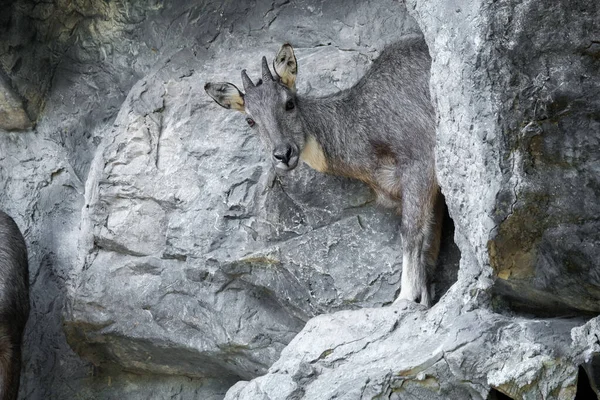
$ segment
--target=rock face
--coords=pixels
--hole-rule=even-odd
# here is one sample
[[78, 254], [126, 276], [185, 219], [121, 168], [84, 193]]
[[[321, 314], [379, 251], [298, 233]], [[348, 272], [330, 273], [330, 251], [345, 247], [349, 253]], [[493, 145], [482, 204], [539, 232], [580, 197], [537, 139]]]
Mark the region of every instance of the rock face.
[[7, 131], [18, 130], [23, 130], [29, 128], [31, 125], [30, 121], [23, 107], [23, 104], [11, 88], [6, 80], [0, 74], [0, 128]]
[[[21, 397], [28, 399], [100, 398], [155, 399], [351, 399], [494, 398], [502, 393], [516, 399], [582, 397], [585, 390], [598, 394], [598, 318], [586, 322], [600, 307], [598, 184], [600, 65], [600, 7], [592, 2], [487, 1], [479, 0], [444, 2], [406, 1], [182, 2], [149, 1], [12, 2], [0, 18], [0, 207], [13, 216], [25, 234], [30, 253], [32, 312], [27, 333]], [[430, 311], [409, 303], [389, 307], [399, 289], [402, 247], [398, 233], [399, 218], [374, 207], [370, 191], [358, 182], [318, 174], [304, 166], [285, 176], [275, 174], [242, 116], [220, 108], [201, 89], [207, 80], [238, 82], [241, 68], [258, 77], [261, 55], [273, 56], [283, 41], [294, 44], [299, 62], [298, 92], [322, 95], [352, 86], [384, 47], [403, 35], [423, 33], [432, 53], [431, 92], [438, 116], [437, 170], [452, 220], [447, 219], [436, 283], [438, 302]]]
[[[513, 398], [573, 399], [577, 391], [577, 364], [584, 361], [583, 353], [589, 344], [583, 336], [577, 345], [571, 346], [570, 332], [581, 320], [546, 321], [503, 316], [484, 310], [461, 312], [455, 308], [438, 305], [428, 312], [414, 305], [340, 312], [313, 318], [298, 336], [283, 351], [280, 359], [270, 368], [269, 373], [250, 382], [239, 382], [228, 393], [225, 399], [380, 399], [487, 399], [493, 387]], [[561, 353], [568, 348], [574, 353], [566, 357]]]
[[[234, 59], [180, 50], [157, 63], [151, 72], [132, 88], [111, 129], [107, 130], [88, 174], [84, 212], [82, 216], [81, 269], [69, 291], [70, 309], [65, 326], [69, 341], [76, 350], [99, 365], [111, 362], [133, 371], [204, 377], [225, 377], [252, 378], [264, 373], [311, 316], [343, 309], [379, 306], [393, 302], [398, 290], [402, 259], [398, 231], [398, 219], [386, 211], [374, 209], [372, 194], [361, 184], [318, 174], [305, 167], [287, 176], [276, 176], [264, 159], [260, 141], [246, 128], [242, 115], [231, 114], [214, 105], [201, 87], [216, 74], [238, 80], [240, 70], [246, 67], [257, 76], [262, 51], [240, 44], [221, 44]], [[305, 70], [299, 90], [323, 94], [354, 83], [386, 42], [381, 41], [378, 49], [339, 50], [336, 46], [298, 43], [299, 67]], [[392, 18], [378, 29], [392, 33], [407, 17], [403, 8], [390, 2]], [[356, 66], [342, 84], [328, 75], [341, 61]], [[457, 253], [449, 243], [447, 258], [450, 271], [456, 271]], [[415, 31], [414, 24], [407, 23], [406, 28], [393, 33], [397, 36]], [[284, 13], [315, 13], [308, 9], [286, 8]], [[270, 46], [274, 55], [280, 43], [275, 42]], [[293, 36], [285, 36], [278, 41], [293, 40]], [[440, 280], [441, 286], [447, 288], [449, 281]]]
[[[516, 2], [459, 1], [446, 3], [442, 8], [427, 2], [411, 1], [409, 7], [423, 30], [433, 56], [431, 87], [439, 117], [437, 163], [441, 184], [457, 228], [457, 242], [463, 253], [472, 253], [482, 267], [490, 266], [496, 278], [495, 291], [518, 306], [541, 309], [558, 308], [600, 312], [600, 277], [598, 273], [599, 191], [598, 157], [600, 153], [600, 127], [598, 120], [600, 85], [600, 48], [598, 44], [600, 5], [583, 2], [562, 1], [545, 4], [536, 1]], [[443, 14], [444, 24], [438, 22]]]
[[597, 47], [599, 6], [582, 3], [499, 2], [473, 1], [437, 3], [414, 0], [406, 4], [425, 34], [433, 58], [431, 91], [438, 114], [437, 166], [441, 185], [456, 227], [455, 239], [462, 255], [458, 283], [429, 311], [402, 309], [362, 310], [321, 316], [310, 321], [265, 376], [232, 387], [225, 399], [294, 399], [298, 398], [401, 399], [496, 398], [499, 392], [514, 399], [542, 398], [555, 399], [592, 398], [597, 396], [598, 318], [579, 328], [584, 319], [539, 319], [530, 314], [558, 316], [598, 311], [598, 201], [597, 157], [600, 134], [598, 122], [600, 75]]

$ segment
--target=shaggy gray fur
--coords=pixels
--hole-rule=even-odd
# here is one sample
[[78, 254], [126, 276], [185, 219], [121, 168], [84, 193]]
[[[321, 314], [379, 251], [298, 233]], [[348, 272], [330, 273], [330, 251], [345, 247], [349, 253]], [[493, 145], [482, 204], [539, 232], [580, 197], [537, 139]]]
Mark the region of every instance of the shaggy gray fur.
[[24, 328], [29, 314], [28, 271], [28, 263], [26, 246], [23, 237], [16, 224], [9, 216], [0, 210], [0, 400], [12, 400], [17, 398], [19, 385], [21, 361], [21, 344]]

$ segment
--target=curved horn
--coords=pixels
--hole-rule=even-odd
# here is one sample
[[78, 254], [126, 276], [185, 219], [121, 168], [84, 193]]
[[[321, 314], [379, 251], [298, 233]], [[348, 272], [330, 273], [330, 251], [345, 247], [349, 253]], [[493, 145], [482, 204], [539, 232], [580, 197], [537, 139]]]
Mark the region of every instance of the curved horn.
[[247, 74], [245, 69], [241, 71], [241, 75], [244, 89], [247, 91], [250, 88], [252, 88], [256, 86], [254, 84]]
[[263, 81], [267, 81], [268, 80], [273, 81], [274, 79], [269, 68], [267, 60], [265, 56], [263, 56], [262, 61], [262, 77]]

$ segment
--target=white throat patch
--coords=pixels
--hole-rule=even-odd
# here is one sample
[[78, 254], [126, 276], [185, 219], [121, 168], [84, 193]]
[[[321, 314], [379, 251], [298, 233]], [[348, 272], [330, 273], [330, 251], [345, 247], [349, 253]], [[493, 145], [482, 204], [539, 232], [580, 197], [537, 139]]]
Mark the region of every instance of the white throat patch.
[[308, 136], [306, 143], [300, 155], [300, 159], [302, 160], [312, 168], [320, 172], [325, 172], [327, 169], [327, 163], [325, 155], [321, 146], [316, 140], [313, 136]]

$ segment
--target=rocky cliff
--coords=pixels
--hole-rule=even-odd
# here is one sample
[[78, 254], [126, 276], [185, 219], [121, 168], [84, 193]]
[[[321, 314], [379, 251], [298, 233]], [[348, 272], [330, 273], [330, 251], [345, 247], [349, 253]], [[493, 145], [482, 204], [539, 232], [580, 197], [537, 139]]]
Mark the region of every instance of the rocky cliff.
[[[24, 232], [30, 251], [32, 314], [27, 328], [21, 394], [23, 399], [374, 399], [495, 399], [587, 399], [598, 394], [599, 373], [600, 249], [600, 99], [600, 5], [585, 1], [359, 1], [202, 2], [198, 1], [58, 1], [52, 2], [14, 1], [3, 7], [0, 30], [0, 207], [13, 216]], [[283, 41], [295, 45], [299, 65], [298, 92], [318, 95], [332, 93], [355, 84], [386, 45], [407, 34], [424, 34], [432, 56], [431, 93], [437, 116], [437, 171], [448, 206], [441, 257], [436, 275], [436, 305], [429, 310], [413, 304], [390, 305], [398, 292], [402, 250], [397, 217], [374, 206], [372, 193], [360, 183], [317, 173], [304, 166], [285, 176], [273, 172], [257, 139], [239, 116], [217, 107], [201, 88], [207, 80], [238, 82], [241, 68], [258, 77], [261, 56], [273, 57]]]

